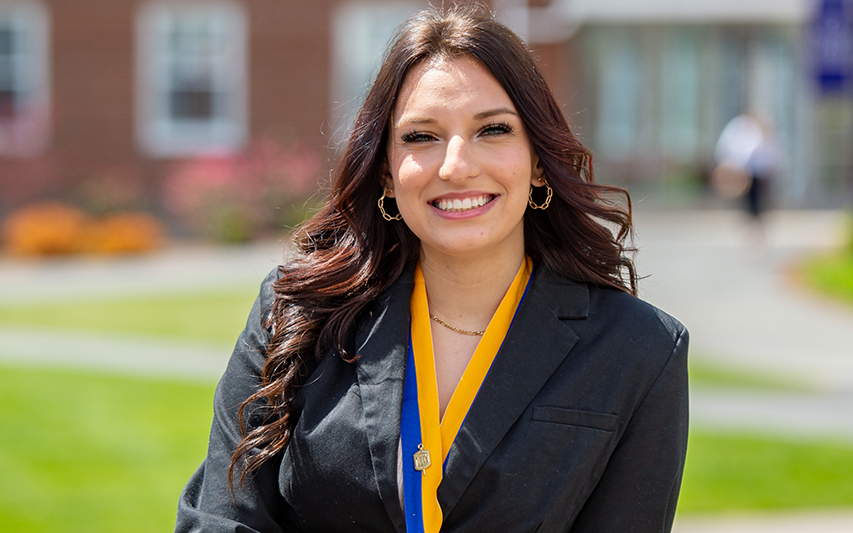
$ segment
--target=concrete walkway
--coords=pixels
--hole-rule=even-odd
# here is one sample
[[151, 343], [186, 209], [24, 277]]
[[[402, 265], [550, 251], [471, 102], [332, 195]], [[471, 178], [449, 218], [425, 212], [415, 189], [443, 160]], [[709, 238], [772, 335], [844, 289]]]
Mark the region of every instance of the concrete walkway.
[[46, 331], [32, 327], [6, 327], [0, 327], [0, 360], [26, 365], [41, 365], [53, 367], [80, 368], [100, 372], [129, 374], [135, 376], [172, 377], [188, 380], [215, 383], [225, 370], [230, 351], [221, 347], [199, 345], [188, 341], [164, 340], [121, 335], [108, 335], [89, 333]]
[[[814, 296], [790, 282], [792, 267], [803, 257], [839, 246], [845, 237], [841, 212], [772, 212], [767, 221], [765, 247], [756, 246], [748, 236], [739, 213], [723, 211], [645, 212], [641, 204], [636, 215], [639, 272], [648, 276], [641, 284], [641, 296], [680, 319], [691, 330], [691, 357], [698, 362], [781, 376], [814, 389], [815, 393], [743, 392], [703, 388], [692, 391], [691, 417], [695, 426], [783, 433], [804, 438], [829, 437], [853, 439], [853, 311]], [[282, 258], [282, 243], [263, 243], [255, 245], [224, 248], [185, 246], [142, 257], [118, 259], [80, 258], [46, 262], [0, 259], [0, 301], [20, 303], [186, 291], [207, 287], [256, 285]], [[194, 344], [5, 328], [0, 328], [0, 357], [34, 364], [69, 365], [122, 372], [155, 374], [213, 381], [223, 371], [228, 350]], [[853, 532], [853, 510], [849, 513], [829, 513], [678, 519], [676, 533], [738, 532]]]
[[224, 286], [259, 286], [264, 277], [284, 259], [284, 242], [263, 242], [254, 244], [219, 247], [202, 244], [184, 244], [149, 254], [122, 257], [94, 256], [60, 258], [46, 261], [35, 259], [0, 257], [0, 303], [36, 303], [46, 301], [55, 301], [156, 294], [172, 294], [183, 291], [193, 292], [201, 288]]
[[745, 515], [711, 516], [703, 518], [687, 518], [677, 517], [673, 529], [673, 533], [850, 533], [853, 529], [853, 511], [826, 510], [818, 512], [790, 512], [753, 514]]
[[796, 265], [806, 257], [839, 248], [847, 237], [843, 212], [772, 212], [766, 222], [766, 247], [756, 247], [740, 214], [726, 211], [653, 213], [641, 211], [636, 215], [639, 274], [649, 276], [641, 283], [641, 296], [682, 320], [691, 332], [691, 356], [696, 363], [735, 368], [803, 385], [818, 392], [814, 394], [736, 393], [729, 391], [693, 390], [693, 422], [712, 427], [736, 427], [809, 436], [853, 437], [853, 309], [822, 299], [791, 281]]
[[638, 263], [640, 274], [650, 276], [642, 282], [642, 296], [682, 320], [691, 331], [691, 355], [695, 358], [793, 378], [835, 392], [853, 392], [853, 309], [830, 303], [807, 292], [791, 281], [792, 270], [803, 258], [841, 246], [845, 239], [845, 217], [841, 212], [772, 212], [767, 219], [767, 246], [763, 250], [750, 239], [740, 214], [725, 211], [652, 213], [640, 210], [637, 216]]

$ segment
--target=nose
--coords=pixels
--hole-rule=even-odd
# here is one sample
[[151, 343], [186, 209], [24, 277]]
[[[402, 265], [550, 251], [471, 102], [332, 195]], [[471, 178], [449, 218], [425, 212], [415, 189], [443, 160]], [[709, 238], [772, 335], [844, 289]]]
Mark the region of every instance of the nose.
[[442, 180], [449, 181], [462, 180], [474, 176], [479, 172], [479, 168], [473, 155], [469, 143], [459, 135], [451, 137], [448, 143], [444, 160], [439, 170], [439, 176]]

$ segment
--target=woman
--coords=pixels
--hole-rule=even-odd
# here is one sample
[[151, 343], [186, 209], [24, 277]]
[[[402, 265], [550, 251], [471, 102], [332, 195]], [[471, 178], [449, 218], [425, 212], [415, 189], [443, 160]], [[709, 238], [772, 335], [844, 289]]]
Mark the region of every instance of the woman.
[[[632, 296], [636, 278], [622, 242], [630, 230], [630, 213], [605, 198], [621, 190], [593, 184], [590, 153], [572, 136], [560, 109], [524, 44], [506, 28], [468, 8], [417, 13], [400, 30], [362, 107], [338, 169], [328, 203], [298, 234], [299, 255], [267, 279], [216, 393], [210, 452], [180, 497], [178, 531], [486, 531], [657, 532], [670, 530], [683, 466], [687, 430], [686, 331], [678, 322]], [[602, 221], [620, 228], [615, 237]]]

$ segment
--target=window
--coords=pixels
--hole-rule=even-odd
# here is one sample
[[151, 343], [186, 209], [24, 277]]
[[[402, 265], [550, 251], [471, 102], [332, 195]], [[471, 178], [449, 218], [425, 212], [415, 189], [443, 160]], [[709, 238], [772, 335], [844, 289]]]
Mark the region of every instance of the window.
[[634, 34], [621, 30], [603, 29], [594, 36], [598, 38], [598, 51], [597, 64], [602, 68], [600, 72], [597, 117], [598, 117], [596, 142], [598, 147], [605, 156], [616, 159], [630, 157], [637, 148], [638, 134], [641, 124], [641, 114], [640, 103], [642, 83], [641, 56], [639, 49], [639, 41]]
[[154, 157], [188, 156], [212, 152], [231, 151], [241, 147], [247, 136], [247, 20], [241, 7], [233, 2], [213, 1], [209, 2], [164, 3], [155, 2], [144, 5], [139, 13], [137, 28], [137, 137], [143, 151]]
[[0, 155], [25, 157], [37, 154], [47, 146], [49, 121], [49, 92], [47, 43], [48, 35], [48, 22], [47, 11], [37, 2], [0, 3]]
[[700, 139], [700, 71], [701, 67], [699, 50], [702, 34], [696, 27], [689, 30], [674, 30], [665, 34], [662, 53], [661, 92], [661, 150], [677, 161], [692, 161], [696, 157]]
[[418, 9], [424, 7], [425, 3], [416, 1], [398, 2], [378, 1], [380, 2], [352, 2], [344, 3], [336, 10], [333, 21], [334, 58], [332, 68], [332, 98], [333, 122], [336, 139], [339, 141], [347, 135], [356, 113], [363, 101], [373, 77], [377, 74], [382, 54], [394, 31], [408, 16]]

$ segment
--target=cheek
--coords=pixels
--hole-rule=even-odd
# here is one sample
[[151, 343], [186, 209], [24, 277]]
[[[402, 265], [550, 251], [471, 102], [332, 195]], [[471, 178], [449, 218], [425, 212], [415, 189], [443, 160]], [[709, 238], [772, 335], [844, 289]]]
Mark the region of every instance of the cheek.
[[397, 163], [396, 170], [396, 181], [399, 189], [403, 192], [412, 193], [422, 188], [429, 180], [429, 174], [427, 166], [421, 159], [410, 156], [407, 156]]
[[524, 147], [518, 146], [510, 149], [496, 150], [490, 152], [484, 155], [483, 160], [488, 161], [492, 168], [497, 169], [502, 169], [503, 173], [511, 172], [514, 177], [523, 175], [529, 179], [535, 167], [530, 151]]
[[533, 183], [533, 178], [535, 170], [530, 157], [519, 157], [511, 162], [505, 160], [503, 168], [508, 169], [513, 169], [512, 174], [512, 188], [518, 192], [527, 195], [529, 189]]

